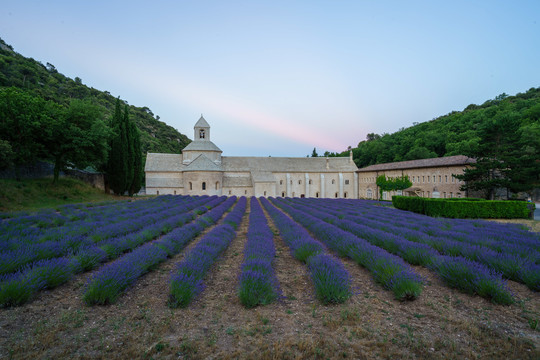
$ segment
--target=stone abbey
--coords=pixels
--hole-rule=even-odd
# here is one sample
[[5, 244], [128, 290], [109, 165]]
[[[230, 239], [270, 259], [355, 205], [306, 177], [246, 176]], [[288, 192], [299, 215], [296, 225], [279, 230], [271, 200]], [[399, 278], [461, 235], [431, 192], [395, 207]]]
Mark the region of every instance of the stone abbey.
[[[460, 197], [466, 195], [459, 191], [460, 184], [452, 175], [461, 173], [471, 160], [464, 156], [417, 160], [375, 165], [360, 169], [355, 165], [351, 153], [349, 157], [308, 157], [304, 158], [284, 157], [232, 157], [222, 156], [222, 150], [211, 141], [210, 124], [201, 116], [194, 126], [194, 141], [184, 148], [181, 154], [148, 153], [145, 168], [147, 194], [210, 195], [273, 197], [348, 198], [377, 199], [379, 195], [375, 180], [378, 175], [397, 176], [408, 175], [414, 186], [404, 191], [404, 195], [431, 197]], [[394, 193], [382, 195], [389, 198]]]

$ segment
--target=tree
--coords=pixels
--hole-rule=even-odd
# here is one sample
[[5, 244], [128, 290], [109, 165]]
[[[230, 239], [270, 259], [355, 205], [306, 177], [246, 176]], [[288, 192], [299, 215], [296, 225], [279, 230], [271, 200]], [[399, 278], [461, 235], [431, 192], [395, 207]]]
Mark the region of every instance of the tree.
[[312, 157], [318, 157], [318, 152], [317, 154], [316, 148], [314, 148], [312, 153], [311, 156]]
[[127, 155], [126, 178], [126, 186], [123, 192], [128, 191], [129, 195], [133, 195], [130, 192], [134, 177], [134, 173], [135, 159], [133, 139], [134, 136], [132, 127], [129, 118], [129, 109], [127, 104], [125, 104], [124, 109], [123, 124], [123, 128], [125, 132], [126, 141], [125, 146]]
[[131, 196], [136, 193], [141, 189], [142, 183], [143, 170], [142, 155], [139, 130], [133, 122], [130, 123], [133, 142], [134, 154], [134, 167], [133, 171], [134, 173], [133, 180], [131, 186], [129, 190], [129, 195]]
[[68, 167], [85, 168], [89, 166], [99, 168], [106, 160], [108, 148], [108, 139], [110, 135], [110, 130], [102, 119], [101, 108], [87, 101], [73, 99], [67, 107], [54, 106], [54, 116], [48, 117], [46, 122], [42, 122], [43, 127], [41, 136], [44, 147], [44, 157], [54, 161], [54, 172], [53, 183], [58, 182], [59, 173]]
[[128, 164], [127, 153], [127, 137], [123, 119], [122, 116], [119, 97], [116, 99], [115, 111], [111, 120], [110, 126], [114, 132], [110, 142], [110, 149], [107, 166], [107, 180], [108, 184], [115, 194], [123, 194], [127, 188], [127, 168]]
[[18, 170], [20, 166], [30, 164], [36, 161], [41, 153], [43, 148], [40, 138], [42, 129], [41, 122], [44, 118], [51, 115], [47, 113], [50, 106], [45, 100], [31, 95], [24, 91], [12, 87], [0, 89], [0, 139], [7, 143], [11, 149], [12, 156], [6, 157], [6, 162], [15, 166], [16, 177], [19, 181], [20, 177]]
[[381, 174], [376, 179], [376, 183], [379, 188], [379, 192], [380, 196], [379, 199], [383, 199], [383, 191], [390, 191], [403, 190], [408, 188], [412, 186], [412, 183], [407, 175], [404, 175], [400, 177], [393, 178], [387, 178], [385, 174]]
[[484, 122], [479, 132], [480, 141], [477, 148], [467, 155], [477, 160], [469, 169], [464, 170], [464, 174], [455, 176], [466, 183], [460, 188], [465, 191], [470, 190], [481, 191], [487, 199], [494, 199], [496, 190], [502, 188], [512, 192], [531, 191], [538, 183], [538, 178], [540, 171], [539, 157], [540, 151], [540, 143], [537, 137], [540, 133], [540, 128], [534, 124], [521, 126], [522, 121], [518, 113], [500, 112]]

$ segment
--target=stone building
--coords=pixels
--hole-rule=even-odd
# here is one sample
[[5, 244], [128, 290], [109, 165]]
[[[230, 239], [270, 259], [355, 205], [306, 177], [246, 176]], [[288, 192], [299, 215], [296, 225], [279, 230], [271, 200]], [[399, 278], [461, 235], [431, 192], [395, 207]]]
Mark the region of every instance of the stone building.
[[[380, 175], [385, 175], [392, 178], [399, 177], [407, 175], [412, 183], [411, 187], [403, 191], [402, 195], [409, 196], [452, 198], [468, 197], [469, 195], [459, 189], [464, 184], [453, 176], [460, 175], [475, 160], [462, 155], [454, 156], [389, 163], [373, 165], [357, 170], [359, 181], [359, 198], [370, 199], [379, 199], [379, 191], [376, 182], [376, 178]], [[383, 200], [390, 200], [392, 195], [398, 194], [398, 192], [383, 192]]]
[[310, 158], [268, 157], [232, 157], [222, 156], [222, 151], [210, 139], [210, 126], [202, 116], [194, 126], [194, 141], [184, 148], [181, 154], [170, 154], [148, 153], [145, 168], [147, 194], [218, 195], [292, 197], [349, 198], [358, 198], [358, 169], [351, 156], [328, 158], [320, 157]]

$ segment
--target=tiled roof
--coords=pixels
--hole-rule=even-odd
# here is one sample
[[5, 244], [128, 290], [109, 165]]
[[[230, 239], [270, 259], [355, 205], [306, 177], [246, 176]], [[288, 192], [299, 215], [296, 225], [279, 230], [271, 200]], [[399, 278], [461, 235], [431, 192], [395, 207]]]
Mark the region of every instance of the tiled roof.
[[197, 140], [193, 141], [189, 144], [182, 150], [183, 152], [188, 151], [215, 151], [222, 152], [222, 150], [209, 140]]
[[251, 176], [247, 177], [248, 176], [224, 176], [223, 179], [223, 187], [249, 187], [253, 186]]
[[163, 187], [168, 188], [183, 187], [183, 183], [181, 179], [179, 178], [165, 178], [147, 177], [146, 180], [146, 186], [147, 188], [156, 187]]
[[207, 157], [205, 155], [201, 154], [194, 160], [185, 167], [183, 171], [185, 172], [190, 171], [222, 171], [222, 168]]
[[257, 183], [264, 182], [275, 182], [276, 180], [274, 176], [271, 172], [263, 171], [252, 171], [251, 173], [253, 181], [254, 182], [259, 182]]
[[194, 126], [194, 128], [200, 127], [203, 128], [209, 128], [210, 126], [207, 122], [201, 114], [201, 116], [199, 120], [198, 120]]
[[376, 171], [395, 170], [419, 168], [436, 167], [454, 166], [465, 165], [475, 163], [475, 160], [466, 156], [462, 155], [455, 156], [451, 156], [437, 158], [423, 159], [389, 163], [379, 164], [369, 166], [359, 169], [358, 172], [369, 172]]
[[336, 157], [328, 158], [328, 170], [327, 167], [327, 159], [323, 157], [290, 158], [284, 157], [222, 157], [222, 165], [224, 171], [252, 171], [275, 172], [339, 172], [356, 171], [358, 169], [354, 163], [350, 161], [349, 157]]
[[145, 167], [145, 171], [175, 172], [182, 171], [184, 167], [182, 164], [182, 155], [180, 154], [149, 153], [147, 155]]

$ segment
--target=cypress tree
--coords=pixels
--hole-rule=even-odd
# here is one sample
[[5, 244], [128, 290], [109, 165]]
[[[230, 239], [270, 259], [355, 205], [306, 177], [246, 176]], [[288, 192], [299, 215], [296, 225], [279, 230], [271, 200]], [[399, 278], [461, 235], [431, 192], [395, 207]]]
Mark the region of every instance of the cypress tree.
[[132, 196], [131, 190], [131, 186], [133, 182], [134, 176], [134, 165], [135, 159], [133, 139], [134, 135], [132, 134], [133, 130], [133, 127], [129, 119], [129, 109], [127, 104], [125, 104], [124, 112], [123, 123], [125, 134], [125, 143], [126, 161], [126, 172], [125, 177], [126, 179], [124, 191], [128, 191], [129, 195]]
[[131, 132], [133, 141], [134, 159], [134, 164], [133, 173], [134, 171], [133, 181], [129, 190], [130, 196], [136, 193], [140, 190], [142, 183], [142, 153], [140, 141], [140, 135], [139, 131], [136, 126], [132, 121], [131, 124]]
[[113, 129], [114, 133], [111, 140], [109, 157], [107, 167], [107, 176], [110, 187], [115, 194], [123, 194], [126, 189], [127, 157], [127, 151], [126, 144], [127, 138], [123, 119], [122, 118], [120, 103], [120, 99], [117, 98], [114, 115], [111, 121], [111, 128]]

